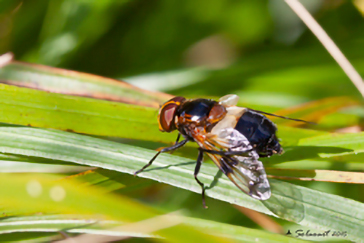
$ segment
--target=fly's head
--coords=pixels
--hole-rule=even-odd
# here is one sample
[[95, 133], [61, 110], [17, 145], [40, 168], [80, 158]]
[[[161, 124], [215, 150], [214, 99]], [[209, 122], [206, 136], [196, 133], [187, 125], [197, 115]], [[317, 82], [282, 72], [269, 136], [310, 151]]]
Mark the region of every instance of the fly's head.
[[177, 112], [182, 103], [186, 100], [184, 97], [174, 97], [162, 105], [162, 106], [159, 111], [158, 120], [159, 126], [159, 130], [163, 132], [171, 132], [177, 129], [177, 127], [176, 123], [177, 119], [176, 118], [178, 114]]

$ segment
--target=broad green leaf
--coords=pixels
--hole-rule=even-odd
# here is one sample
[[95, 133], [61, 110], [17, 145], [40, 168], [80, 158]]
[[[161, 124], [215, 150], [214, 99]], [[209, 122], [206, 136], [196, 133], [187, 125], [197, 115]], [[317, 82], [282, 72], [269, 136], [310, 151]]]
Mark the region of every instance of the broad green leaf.
[[0, 69], [0, 83], [8, 84], [42, 90], [55, 93], [59, 93], [114, 101], [152, 107], [158, 108], [160, 104], [171, 98], [171, 95], [143, 90], [122, 81], [90, 74], [51, 67], [41, 65], [19, 62], [14, 61], [10, 64]]
[[[1, 202], [2, 207], [14, 209], [20, 212], [22, 211], [35, 212], [52, 213], [56, 212], [61, 213], [76, 213], [89, 214], [100, 213], [109, 219], [116, 219], [130, 222], [138, 220], [142, 220], [156, 215], [154, 211], [142, 205], [136, 204], [126, 198], [110, 194], [105, 196], [105, 191], [100, 188], [92, 188], [83, 186], [75, 181], [60, 180], [63, 176], [56, 176], [36, 174], [0, 174], [0, 180], [2, 185], [7, 185], [0, 188]], [[2, 214], [1, 216], [11, 216]]]
[[[297, 146], [284, 147], [285, 153], [278, 157], [274, 156], [268, 159], [263, 159], [268, 163], [273, 164], [285, 162], [299, 161], [304, 160], [316, 160], [321, 159], [334, 162], [345, 162], [362, 161], [362, 156], [359, 154], [364, 152], [364, 133], [362, 132], [360, 133], [348, 133], [344, 134], [334, 133], [328, 133], [323, 135], [310, 137], [302, 138], [298, 141]], [[339, 158], [348, 155], [352, 155], [349, 159]]]
[[54, 215], [32, 216], [22, 216], [6, 218], [0, 221], [0, 234], [4, 234], [18, 232], [49, 232], [51, 231], [55, 232], [64, 231], [68, 233], [85, 233], [113, 235], [123, 236], [127, 235], [137, 237], [152, 237], [152, 235], [145, 234], [145, 235], [134, 232], [116, 232], [118, 231], [111, 232], [108, 228], [119, 226], [122, 224], [122, 221], [110, 220], [106, 220], [85, 215], [69, 214], [70, 215], [63, 214], [65, 215]]
[[[272, 215], [306, 226], [324, 230], [329, 229], [347, 231], [349, 239], [354, 240], [364, 239], [364, 233], [362, 229], [364, 225], [364, 204], [349, 199], [276, 180], [270, 180], [272, 191], [272, 197], [266, 201], [260, 201], [253, 199], [240, 191], [224, 176], [217, 172], [217, 167], [205, 163], [198, 178], [211, 188], [207, 192], [207, 196], [239, 205], [261, 212]], [[0, 151], [12, 154], [18, 154], [60, 160], [109, 169], [132, 174], [146, 164], [155, 153], [154, 151], [80, 135], [62, 132], [20, 127], [2, 127], [0, 131]], [[195, 161], [188, 162], [185, 158], [164, 154], [156, 160], [152, 167], [138, 176], [148, 178], [199, 193], [201, 189], [192, 176]]]
[[282, 126], [278, 126], [278, 129], [277, 134], [281, 141], [283, 146], [290, 146], [297, 145], [300, 139], [324, 135], [328, 133], [327, 132], [314, 130], [308, 129], [301, 129], [290, 127]]
[[314, 146], [318, 149], [315, 152], [318, 157], [325, 158], [343, 155], [353, 154], [355, 155], [364, 152], [364, 132], [355, 133], [339, 134], [335, 133], [314, 137], [308, 138], [304, 138], [297, 144], [301, 147], [310, 146]]
[[[214, 238], [202, 232], [198, 232], [190, 227], [183, 225], [183, 220], [174, 220], [168, 215], [158, 216], [157, 211], [146, 206], [140, 204], [120, 195], [111, 194], [107, 194], [100, 188], [83, 186], [75, 181], [65, 180], [60, 180], [62, 176], [39, 175], [30, 174], [22, 175], [0, 174], [0, 183], [7, 186], [0, 187], [0, 192], [1, 216], [4, 217], [25, 214], [30, 214], [39, 213], [46, 214], [53, 213], [82, 214], [86, 215], [83, 219], [90, 219], [90, 215], [98, 215], [100, 216], [87, 224], [92, 224], [98, 222], [94, 220], [118, 220], [132, 224], [142, 224], [145, 220], [144, 226], [152, 227], [149, 233], [171, 227], [173, 228], [168, 231], [161, 232], [161, 236], [176, 242], [184, 242], [175, 237], [173, 233], [184, 234], [187, 238], [192, 237], [196, 237], [201, 240], [208, 240], [214, 242], [222, 242], [221, 238]], [[12, 230], [16, 230], [20, 222], [2, 223], [4, 219], [0, 222], [0, 228], [3, 226], [4, 233], [11, 233], [9, 226], [15, 226]], [[28, 225], [28, 231], [34, 231], [35, 228], [27, 222], [20, 227], [25, 231], [24, 225]], [[68, 226], [73, 227], [80, 226], [80, 222], [72, 222], [68, 221]], [[137, 228], [133, 227], [134, 233], [145, 232], [143, 227]], [[165, 223], [158, 222], [160, 217], [164, 217]], [[115, 225], [115, 222], [109, 222], [106, 226]], [[87, 228], [86, 221], [83, 221], [83, 225]], [[58, 227], [53, 225], [57, 231]]]
[[[119, 227], [127, 224], [119, 221], [108, 221], [90, 217], [88, 218], [83, 215], [45, 215], [41, 216], [32, 216], [16, 217], [0, 220], [0, 234], [15, 232], [57, 232], [62, 231], [68, 233], [84, 233], [111, 236], [125, 236], [134, 237], [161, 238], [156, 234], [146, 234], [125, 230], [114, 230]], [[305, 241], [276, 234], [268, 233], [261, 230], [252, 229], [200, 219], [181, 216], [175, 216], [180, 218], [181, 221], [199, 231], [202, 231], [208, 234], [235, 240], [246, 242], [256, 242], [256, 241], [269, 243], [278, 242], [288, 242], [292, 243]]]
[[233, 225], [225, 224], [201, 219], [189, 218], [187, 222], [188, 225], [192, 226], [197, 228], [206, 229], [212, 233], [217, 236], [221, 236], [235, 240], [245, 242], [255, 242], [263, 240], [263, 242], [267, 242], [271, 243], [276, 242], [288, 242], [286, 243], [302, 242], [302, 240], [290, 237], [286, 237], [278, 234], [274, 234], [266, 232], [262, 232], [261, 230], [251, 229], [246, 228]]
[[[273, 168], [291, 169], [295, 169], [300, 170], [304, 169], [309, 170], [331, 170], [334, 168], [343, 169], [343, 166], [346, 170], [353, 171], [364, 171], [364, 162], [359, 162], [350, 160], [346, 160], [346, 156], [338, 156], [344, 158], [337, 160], [334, 156], [333, 158], [321, 159], [322, 158], [316, 159], [312, 159], [292, 161], [281, 162], [277, 161], [275, 164], [266, 162], [270, 160], [264, 160], [264, 163], [269, 166], [270, 165], [275, 167]], [[273, 158], [275, 157], [270, 157]]]
[[[22, 125], [46, 128], [50, 128], [94, 135], [105, 136], [128, 138], [143, 140], [165, 142], [175, 142], [176, 134], [161, 133], [158, 129], [157, 117], [158, 111], [152, 108], [126, 104], [101, 100], [51, 93], [1, 84], [0, 85], [0, 122]], [[283, 140], [290, 144], [296, 144], [299, 138], [320, 135], [325, 133], [311, 130], [297, 129], [281, 126], [279, 129], [279, 134]]]
[[0, 85], [0, 122], [23, 125], [58, 129], [104, 136], [109, 136], [147, 140], [158, 141], [175, 141], [175, 136], [168, 134], [159, 132], [156, 118], [158, 113], [156, 109], [145, 107], [101, 100], [51, 93], [1, 84]]

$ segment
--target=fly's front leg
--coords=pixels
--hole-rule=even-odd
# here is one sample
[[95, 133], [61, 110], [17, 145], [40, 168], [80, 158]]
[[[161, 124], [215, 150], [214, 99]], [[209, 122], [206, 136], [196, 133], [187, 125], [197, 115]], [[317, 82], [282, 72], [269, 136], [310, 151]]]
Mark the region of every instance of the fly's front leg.
[[[177, 137], [176, 142], [175, 141], [174, 145], [178, 143], [181, 136], [180, 132]], [[172, 154], [173, 154], [174, 150], [173, 150], [169, 153]]]
[[203, 157], [203, 152], [200, 148], [195, 169], [194, 173], [194, 177], [198, 184], [201, 186], [202, 190], [202, 199], [203, 207], [205, 208], [209, 208], [206, 206], [205, 199], [205, 189], [204, 185], [197, 177], [198, 174], [202, 163]]
[[178, 143], [181, 136], [181, 134], [179, 133], [176, 140], [175, 144], [177, 144]]
[[154, 160], [158, 157], [159, 154], [165, 152], [172, 151], [181, 147], [187, 143], [189, 141], [187, 140], [183, 140], [183, 141], [176, 143], [170, 147], [168, 147], [164, 148], [157, 153], [149, 162], [149, 163], [144, 166], [139, 170], [135, 172], [134, 171], [134, 175], [136, 175], [144, 170], [152, 164]]

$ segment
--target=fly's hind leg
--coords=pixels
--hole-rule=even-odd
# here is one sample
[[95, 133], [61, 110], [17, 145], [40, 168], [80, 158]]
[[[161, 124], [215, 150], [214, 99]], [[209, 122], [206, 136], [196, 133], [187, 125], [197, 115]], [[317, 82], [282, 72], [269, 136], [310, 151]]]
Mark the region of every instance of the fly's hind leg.
[[205, 189], [204, 185], [197, 177], [198, 174], [202, 163], [203, 157], [203, 152], [200, 148], [199, 152], [195, 169], [194, 173], [194, 177], [198, 184], [201, 186], [202, 190], [202, 199], [203, 207], [205, 208], [209, 208], [206, 206], [205, 199]]
[[136, 175], [144, 170], [152, 164], [154, 160], [158, 157], [159, 154], [165, 152], [172, 151], [181, 147], [187, 143], [188, 141], [189, 140], [184, 140], [176, 143], [170, 147], [168, 147], [164, 148], [157, 153], [149, 162], [149, 163], [144, 166], [139, 170], [135, 172], [134, 171], [134, 175]]

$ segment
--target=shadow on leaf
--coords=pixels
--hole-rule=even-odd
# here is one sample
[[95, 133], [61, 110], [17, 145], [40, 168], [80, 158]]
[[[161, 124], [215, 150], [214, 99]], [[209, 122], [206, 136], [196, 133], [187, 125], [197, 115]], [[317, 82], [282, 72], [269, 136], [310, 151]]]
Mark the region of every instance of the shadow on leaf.
[[281, 218], [297, 223], [301, 222], [303, 220], [305, 213], [305, 207], [301, 202], [303, 201], [301, 192], [296, 187], [291, 184], [276, 180], [270, 180], [271, 187], [272, 193], [271, 198], [267, 200], [262, 202], [270, 211]]
[[340, 153], [351, 152], [354, 150], [337, 147], [314, 146], [295, 146], [293, 147], [286, 147], [285, 150], [284, 154], [280, 156], [273, 156], [269, 158], [265, 159], [262, 159], [263, 162], [266, 162], [271, 164], [275, 164], [292, 161], [296, 161], [308, 159], [320, 158], [320, 154], [332, 154], [332, 156], [334, 156]]

